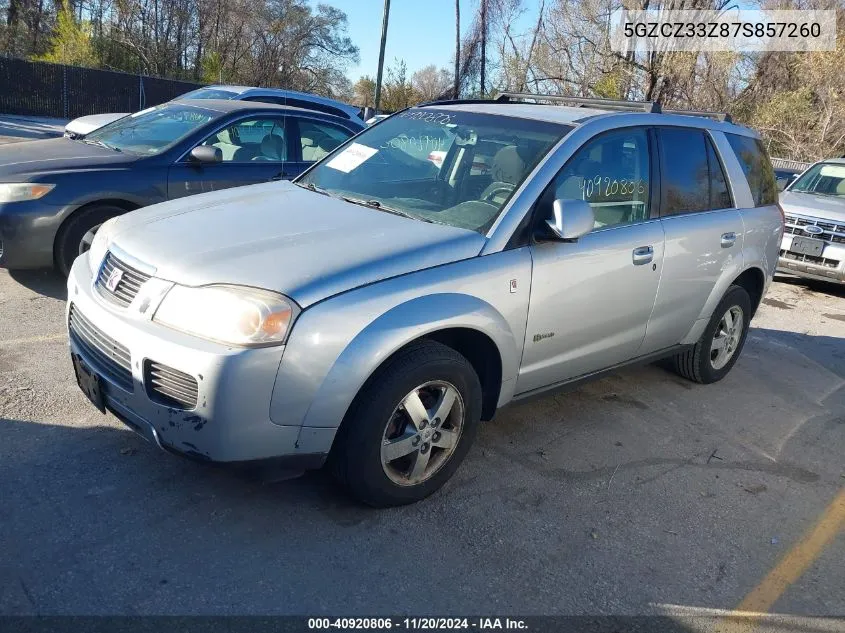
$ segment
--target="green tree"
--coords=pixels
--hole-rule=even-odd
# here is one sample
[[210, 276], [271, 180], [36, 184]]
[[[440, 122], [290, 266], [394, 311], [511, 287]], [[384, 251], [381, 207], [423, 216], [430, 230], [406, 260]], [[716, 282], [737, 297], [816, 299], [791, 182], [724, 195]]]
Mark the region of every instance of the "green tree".
[[365, 75], [360, 77], [353, 87], [355, 103], [363, 107], [372, 107], [374, 104], [375, 82], [373, 78], [369, 75]]
[[68, 3], [63, 6], [58, 15], [55, 29], [50, 41], [50, 50], [42, 56], [34, 58], [38, 61], [93, 67], [99, 64], [92, 44], [90, 23], [76, 21]]

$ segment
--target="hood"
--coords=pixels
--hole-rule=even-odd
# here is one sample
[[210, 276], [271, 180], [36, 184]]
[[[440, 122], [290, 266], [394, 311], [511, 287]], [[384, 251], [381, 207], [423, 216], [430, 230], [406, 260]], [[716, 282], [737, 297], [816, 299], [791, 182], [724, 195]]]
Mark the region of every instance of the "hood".
[[57, 138], [0, 145], [0, 182], [10, 182], [21, 176], [33, 176], [60, 171], [74, 171], [105, 167], [117, 167], [137, 160], [139, 156], [119, 152], [98, 146], [63, 138]]
[[779, 201], [787, 215], [794, 214], [833, 221], [840, 223], [845, 223], [845, 198], [838, 198], [830, 196], [796, 191], [785, 191], [780, 194]]
[[135, 258], [156, 268], [156, 277], [192, 286], [216, 283], [237, 284], [279, 291], [306, 307], [334, 294], [395, 276], [476, 256], [484, 245], [486, 238], [474, 231], [418, 221], [322, 195], [285, 182], [273, 182], [195, 196], [140, 209], [117, 219], [111, 232], [111, 243]]
[[108, 113], [106, 114], [99, 114], [80, 117], [69, 122], [65, 127], [65, 131], [74, 134], [85, 135], [118, 119], [125, 117], [129, 113]]

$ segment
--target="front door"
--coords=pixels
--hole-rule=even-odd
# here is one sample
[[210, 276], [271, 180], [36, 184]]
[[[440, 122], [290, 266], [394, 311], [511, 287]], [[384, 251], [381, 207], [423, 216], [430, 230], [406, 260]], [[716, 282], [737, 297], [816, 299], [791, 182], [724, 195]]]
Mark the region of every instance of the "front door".
[[624, 128], [599, 135], [578, 151], [561, 171], [539, 201], [538, 218], [548, 217], [553, 199], [562, 199], [565, 219], [566, 200], [580, 199], [589, 201], [596, 218], [594, 231], [574, 242], [537, 241], [532, 245], [533, 267], [529, 313], [523, 358], [517, 385], [517, 393], [525, 393], [597, 371], [636, 357], [641, 346], [657, 292], [663, 264], [664, 236], [662, 224], [652, 213], [652, 165], [648, 130], [643, 128]]
[[285, 117], [265, 115], [254, 115], [234, 122], [203, 140], [199, 145], [211, 145], [220, 149], [222, 154], [222, 163], [194, 163], [187, 157], [171, 166], [168, 178], [168, 195], [171, 199], [190, 195], [284, 178], [287, 164], [288, 146]]

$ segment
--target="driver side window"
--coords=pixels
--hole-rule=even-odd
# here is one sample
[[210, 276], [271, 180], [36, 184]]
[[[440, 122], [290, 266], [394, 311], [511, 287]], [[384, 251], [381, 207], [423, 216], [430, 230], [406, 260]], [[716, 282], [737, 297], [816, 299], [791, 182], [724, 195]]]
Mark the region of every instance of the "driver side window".
[[287, 150], [284, 118], [263, 116], [243, 119], [229, 125], [205, 139], [201, 144], [214, 146], [222, 150], [223, 162], [238, 163], [257, 161], [286, 161]]
[[605, 133], [591, 140], [578, 151], [558, 174], [550, 187], [552, 195], [547, 198], [550, 205], [554, 199], [569, 199], [586, 200], [592, 208], [595, 216], [594, 230], [644, 221], [650, 217], [649, 193], [650, 181], [650, 162], [647, 131], [642, 128], [627, 128]]

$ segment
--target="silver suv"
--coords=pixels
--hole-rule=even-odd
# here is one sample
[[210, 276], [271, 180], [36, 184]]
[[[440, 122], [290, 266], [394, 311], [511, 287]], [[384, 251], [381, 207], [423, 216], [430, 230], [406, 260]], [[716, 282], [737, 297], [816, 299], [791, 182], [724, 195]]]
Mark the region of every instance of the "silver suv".
[[780, 203], [786, 215], [785, 233], [781, 247], [778, 269], [802, 277], [845, 284], [845, 159], [832, 159], [814, 164], [792, 183], [780, 196]]
[[752, 317], [775, 271], [783, 228], [772, 168], [755, 132], [714, 117], [661, 113], [658, 105], [564, 99], [567, 105], [546, 105], [511, 96], [499, 101], [437, 103], [407, 109], [361, 132], [292, 183], [269, 183], [200, 195], [143, 208], [103, 224], [89, 252], [76, 259], [69, 278], [67, 316], [71, 352], [78, 382], [91, 401], [164, 449], [203, 460], [241, 462], [271, 459], [297, 473], [328, 463], [339, 479], [360, 499], [377, 507], [414, 502], [434, 492], [451, 477], [469, 450], [480, 424], [505, 404], [633, 363], [669, 357], [680, 375], [702, 384], [721, 380], [737, 361]]

